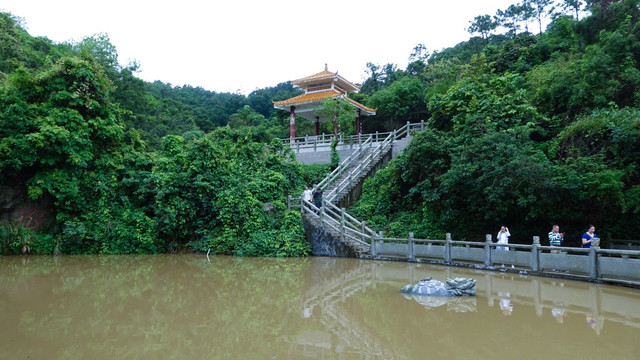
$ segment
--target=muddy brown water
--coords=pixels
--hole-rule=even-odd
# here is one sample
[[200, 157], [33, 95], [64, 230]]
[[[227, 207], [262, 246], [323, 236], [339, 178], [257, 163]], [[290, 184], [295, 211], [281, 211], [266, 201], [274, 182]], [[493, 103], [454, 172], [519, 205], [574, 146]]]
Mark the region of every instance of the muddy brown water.
[[[640, 290], [629, 288], [431, 265], [336, 258], [277, 259], [212, 257], [209, 263], [204, 256], [178, 255], [152, 256], [0, 257], [0, 359], [513, 359], [640, 359]], [[416, 282], [425, 277], [443, 280], [448, 277], [471, 277], [477, 280], [478, 296], [467, 298], [416, 298], [404, 296], [398, 292], [403, 285]]]

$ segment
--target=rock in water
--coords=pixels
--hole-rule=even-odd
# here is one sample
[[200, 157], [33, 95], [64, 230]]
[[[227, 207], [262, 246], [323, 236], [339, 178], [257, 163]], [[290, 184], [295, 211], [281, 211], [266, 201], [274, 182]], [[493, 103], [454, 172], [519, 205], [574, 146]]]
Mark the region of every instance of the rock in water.
[[438, 296], [446, 297], [457, 296], [476, 296], [476, 280], [464, 278], [446, 279], [446, 283], [429, 278], [420, 281], [415, 285], [406, 285], [401, 290], [402, 293], [415, 295]]

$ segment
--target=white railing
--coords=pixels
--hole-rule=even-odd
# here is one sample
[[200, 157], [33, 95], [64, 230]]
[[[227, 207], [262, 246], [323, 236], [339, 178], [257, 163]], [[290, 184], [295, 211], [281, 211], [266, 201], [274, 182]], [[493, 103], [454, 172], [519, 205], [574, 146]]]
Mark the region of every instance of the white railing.
[[[487, 235], [484, 242], [452, 240], [450, 233], [443, 239], [416, 239], [410, 231], [408, 238], [385, 237], [383, 232], [377, 232], [367, 226], [365, 221], [360, 221], [329, 202], [323, 202], [323, 206], [318, 208], [310, 202], [297, 198], [289, 198], [289, 209], [300, 209], [302, 214], [320, 220], [323, 227], [333, 230], [333, 234], [339, 234], [341, 242], [356, 244], [373, 258], [393, 258], [447, 264], [472, 264], [476, 267], [484, 265], [485, 269], [496, 269], [495, 264], [516, 265], [515, 271], [526, 271], [547, 276], [560, 276], [583, 280], [602, 281], [621, 284], [640, 286], [640, 250], [603, 249], [593, 245], [590, 249], [541, 245], [539, 236], [534, 236], [531, 244], [500, 244], [493, 242], [492, 235]], [[498, 246], [508, 247], [511, 251], [497, 250]]]
[[[328, 202], [333, 202], [340, 199], [337, 198], [342, 192], [350, 190], [353, 186], [353, 181], [358, 181], [361, 175], [367, 175], [363, 173], [375, 165], [389, 150], [390, 152], [394, 141], [410, 135], [411, 131], [421, 131], [425, 129], [424, 121], [419, 123], [408, 123], [399, 129], [389, 133], [383, 141], [370, 153], [358, 162], [354, 168], [352, 165], [363, 153], [364, 149], [368, 149], [374, 141], [373, 135], [369, 135], [367, 142], [371, 139], [371, 143], [364, 145], [351, 155], [335, 170], [315, 187], [320, 187], [324, 192], [326, 188], [331, 188], [324, 196]], [[351, 168], [347, 176], [334, 186], [332, 186], [337, 179], [349, 168]]]
[[[359, 145], [370, 136], [374, 142], [378, 142], [392, 134], [394, 132], [376, 132], [374, 133], [345, 136], [341, 134], [336, 135], [332, 134], [323, 134], [311, 136], [309, 135], [303, 137], [287, 138], [280, 139], [284, 145], [289, 145], [296, 152], [311, 149], [314, 151], [326, 151], [337, 135], [337, 145], [339, 149], [352, 148]], [[402, 137], [403, 135], [399, 133], [402, 129], [405, 129], [405, 136], [408, 131], [406, 130], [416, 130], [421, 131], [425, 129], [426, 125], [424, 121], [417, 123], [409, 123], [398, 130], [398, 136]]]
[[370, 136], [352, 153], [345, 159], [330, 173], [320, 182], [314, 188], [319, 188], [323, 190], [323, 191], [338, 178], [339, 178], [342, 173], [351, 167], [352, 164], [358, 160], [364, 153], [368, 149], [372, 146], [373, 138]]
[[[410, 134], [414, 130], [424, 130], [426, 124], [422, 123], [408, 123], [399, 129], [389, 133], [384, 133], [385, 137], [381, 143], [374, 147], [373, 151], [366, 153], [373, 146], [374, 140], [379, 140], [379, 133], [368, 135], [358, 148], [345, 159], [313, 189], [319, 188], [327, 192], [323, 197], [323, 205], [319, 209], [312, 203], [299, 198], [294, 199], [289, 196], [289, 208], [299, 208], [303, 215], [307, 214], [312, 217], [320, 219], [323, 225], [339, 233], [342, 241], [348, 240], [370, 249], [371, 239], [376, 235], [375, 231], [366, 226], [366, 222], [358, 220], [347, 213], [344, 208], [338, 208], [334, 203], [340, 193], [352, 186], [355, 181], [366, 171], [369, 166], [374, 166], [392, 147], [394, 141]], [[348, 171], [348, 175], [337, 184], [337, 180]]]
[[334, 230], [334, 232], [340, 234], [341, 240], [356, 243], [362, 246], [368, 251], [370, 247], [371, 240], [375, 235], [375, 231], [368, 227], [364, 221], [360, 221], [346, 212], [344, 208], [339, 208], [331, 203], [327, 202], [323, 202], [323, 206], [319, 208], [313, 204], [300, 198], [293, 198], [289, 197], [289, 208], [298, 208], [303, 215], [307, 215], [320, 220], [322, 225]]

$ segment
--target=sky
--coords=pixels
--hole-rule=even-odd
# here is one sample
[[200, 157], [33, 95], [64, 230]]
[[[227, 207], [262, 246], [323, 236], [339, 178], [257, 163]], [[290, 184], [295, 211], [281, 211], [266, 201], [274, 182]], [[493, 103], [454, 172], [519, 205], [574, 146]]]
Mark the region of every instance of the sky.
[[475, 16], [486, 14], [494, 15], [498, 9], [505, 9], [517, 0], [453, 0], [443, 1], [421, 0], [331, 0], [315, 1], [293, 0], [208, 0], [155, 1], [127, 0], [96, 1], [88, 0], [1, 0], [0, 9], [23, 19], [27, 31], [33, 36], [44, 36], [55, 42], [76, 42], [95, 34], [106, 33], [117, 50], [120, 64], [124, 66], [135, 60], [141, 65], [138, 77], [151, 82], [157, 80], [177, 86], [190, 85], [212, 91], [247, 94], [256, 89], [268, 87], [323, 71], [326, 62], [330, 71], [336, 71], [351, 82], [362, 83], [366, 78], [366, 62], [383, 65], [391, 62], [403, 70], [414, 47], [422, 42], [429, 51], [439, 50], [469, 39], [470, 35], [466, 30]]

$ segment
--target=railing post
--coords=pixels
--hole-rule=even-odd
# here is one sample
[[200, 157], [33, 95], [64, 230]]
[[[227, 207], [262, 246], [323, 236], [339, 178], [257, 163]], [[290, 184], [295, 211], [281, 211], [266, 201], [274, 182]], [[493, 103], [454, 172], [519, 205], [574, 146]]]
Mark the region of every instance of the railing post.
[[288, 210], [291, 210], [291, 206], [292, 196], [290, 195], [288, 195]]
[[341, 227], [340, 232], [341, 240], [344, 244], [345, 240], [345, 209], [343, 208], [341, 208]]
[[407, 121], [406, 126], [406, 136], [409, 136], [410, 134], [410, 123], [411, 122]]
[[314, 140], [314, 144], [313, 151], [316, 152], [317, 150], [317, 138], [315, 142]]
[[485, 241], [485, 266], [491, 266], [492, 264], [491, 254], [492, 254], [491, 250], [492, 236], [491, 234], [486, 234]]
[[599, 277], [598, 258], [597, 250], [599, 249], [599, 243], [600, 239], [594, 237], [592, 241], [589, 253], [589, 275], [591, 279], [596, 279]]
[[540, 237], [538, 236], [533, 236], [533, 241], [531, 251], [531, 270], [534, 271], [540, 271], [539, 256], [539, 252], [538, 248], [540, 245]]
[[421, 120], [421, 124], [420, 122], [421, 126], [420, 127], [421, 131], [424, 131], [424, 120]]
[[[366, 221], [362, 221], [361, 224], [361, 241], [364, 243], [366, 243], [365, 234], [365, 230], [366, 224], [365, 226]], [[372, 242], [373, 244], [373, 241]]]
[[373, 258], [374, 256], [374, 258], [378, 256], [378, 239], [382, 237], [382, 232], [379, 233], [381, 234], [377, 234], [374, 230], [373, 236], [372, 234], [371, 253]]
[[[320, 219], [321, 225], [324, 221], [324, 206], [321, 206], [319, 210], [320, 212]], [[324, 202], [324, 200], [321, 201]]]
[[378, 131], [376, 131], [375, 136], [375, 141], [378, 142]]
[[300, 151], [300, 142], [296, 142], [296, 148], [297, 148], [296, 152], [299, 153]]
[[445, 262], [450, 263], [452, 259], [451, 250], [451, 241], [452, 241], [451, 237], [451, 233], [446, 233], [445, 247], [445, 251], [444, 258]]
[[409, 232], [408, 247], [407, 253], [407, 257], [411, 260], [415, 260], [414, 247], [414, 234], [413, 232]]

